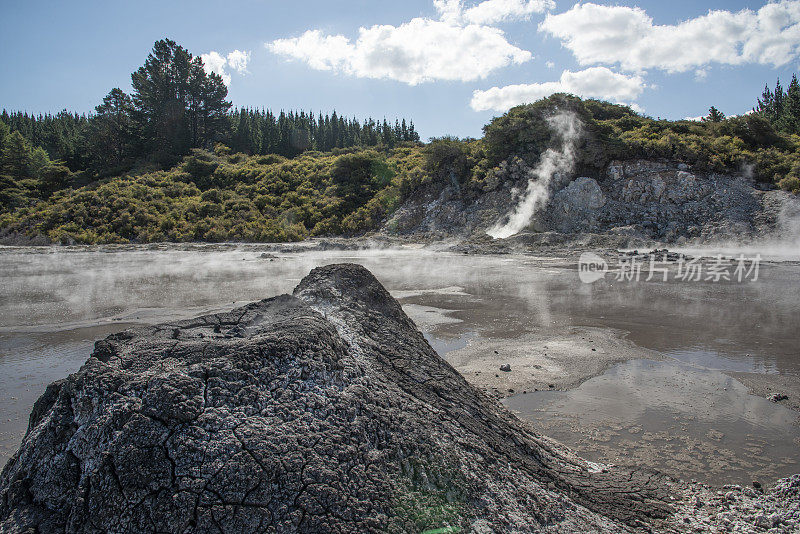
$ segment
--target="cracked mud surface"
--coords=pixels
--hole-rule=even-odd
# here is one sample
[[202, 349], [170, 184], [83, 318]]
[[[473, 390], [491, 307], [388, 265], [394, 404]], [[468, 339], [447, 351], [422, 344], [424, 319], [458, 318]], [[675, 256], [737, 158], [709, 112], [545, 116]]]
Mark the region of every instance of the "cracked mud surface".
[[449, 525], [475, 531], [540, 530], [555, 532], [596, 531], [616, 532], [648, 526], [671, 530], [671, 497], [676, 491], [669, 479], [648, 470], [600, 469], [531, 430], [468, 383], [433, 351], [393, 298], [366, 269], [352, 264], [317, 268], [289, 295], [264, 300], [227, 313], [150, 327], [134, 328], [97, 342], [94, 353], [80, 371], [50, 386], [33, 408], [28, 434], [0, 478], [0, 532], [187, 532], [333, 532], [378, 531], [412, 532]]

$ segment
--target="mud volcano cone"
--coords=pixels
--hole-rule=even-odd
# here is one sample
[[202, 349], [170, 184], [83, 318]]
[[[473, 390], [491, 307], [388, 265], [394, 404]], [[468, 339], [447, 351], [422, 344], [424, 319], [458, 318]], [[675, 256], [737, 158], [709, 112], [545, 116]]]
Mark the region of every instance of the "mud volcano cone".
[[51, 385], [35, 405], [21, 448], [4, 469], [0, 481], [0, 532], [421, 532], [427, 530], [493, 532], [545, 530], [551, 532], [621, 531], [659, 526], [669, 515], [667, 481], [658, 474], [612, 469], [604, 473], [533, 431], [464, 380], [428, 343], [381, 284], [362, 266], [343, 264], [314, 269], [290, 294], [264, 300], [224, 314], [129, 330], [97, 342], [94, 352], [79, 372]]

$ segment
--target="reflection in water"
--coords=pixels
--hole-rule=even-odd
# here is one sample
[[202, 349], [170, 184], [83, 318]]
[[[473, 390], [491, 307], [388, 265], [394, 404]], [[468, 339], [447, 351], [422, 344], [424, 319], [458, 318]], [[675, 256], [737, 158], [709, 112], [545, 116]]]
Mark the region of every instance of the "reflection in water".
[[635, 360], [615, 366], [603, 375], [589, 380], [576, 389], [566, 392], [536, 392], [505, 399], [505, 405], [522, 417], [535, 423], [536, 428], [574, 448], [582, 455], [592, 460], [633, 465], [651, 465], [656, 463], [672, 474], [686, 479], [693, 478], [712, 483], [746, 483], [750, 480], [768, 480], [796, 473], [800, 435], [796, 413], [762, 398], [749, 395], [740, 383], [719, 373], [694, 368], [678, 363]]
[[[661, 352], [690, 365], [633, 362], [619, 366], [570, 393], [545, 393], [524, 399], [527, 413], [534, 417], [543, 430], [599, 459], [636, 460], [646, 454], [658, 457], [649, 464], [684, 473], [714, 469], [715, 458], [726, 458], [737, 473], [749, 470], [766, 473], [765, 461], [789, 468], [783, 457], [797, 460], [797, 453], [786, 449], [790, 437], [785, 418], [795, 414], [747, 394], [737, 382], [705, 368], [800, 376], [800, 323], [796, 311], [800, 296], [800, 265], [788, 263], [763, 266], [758, 283], [742, 284], [616, 282], [609, 278], [591, 285], [580, 284], [574, 263], [555, 258], [468, 256], [415, 249], [350, 252], [315, 252], [261, 256], [267, 248], [243, 245], [140, 248], [123, 251], [83, 248], [0, 248], [0, 421], [0, 464], [4, 461], [26, 427], [31, 406], [47, 383], [75, 371], [88, 356], [93, 340], [125, 327], [122, 323], [160, 322], [206, 313], [287, 292], [315, 266], [347, 261], [364, 264], [399, 299], [441, 354], [463, 347], [473, 335], [491, 339], [513, 339], [528, 332], [577, 326], [607, 327], [629, 332], [628, 338], [638, 345]], [[591, 427], [598, 438], [585, 442], [579, 427]], [[677, 388], [686, 394], [681, 398], [667, 390]], [[764, 439], [782, 445], [766, 447]]]
[[477, 335], [473, 332], [468, 332], [456, 337], [438, 337], [428, 333], [424, 333], [424, 337], [435, 351], [441, 355], [466, 347], [470, 340]]
[[131, 325], [120, 323], [109, 325], [83, 328], [59, 332], [33, 333], [0, 333], [0, 465], [4, 465], [6, 460], [15, 452], [27, 427], [29, 414], [36, 399], [42, 394], [49, 383], [62, 378], [75, 371], [85, 362], [93, 347], [95, 341]]
[[[726, 371], [751, 372], [763, 374], [777, 374], [778, 370], [774, 362], [743, 352], [733, 345], [724, 352], [701, 345], [671, 350], [662, 351], [668, 356], [691, 366], [707, 369]], [[721, 345], [726, 341], [717, 340]]]

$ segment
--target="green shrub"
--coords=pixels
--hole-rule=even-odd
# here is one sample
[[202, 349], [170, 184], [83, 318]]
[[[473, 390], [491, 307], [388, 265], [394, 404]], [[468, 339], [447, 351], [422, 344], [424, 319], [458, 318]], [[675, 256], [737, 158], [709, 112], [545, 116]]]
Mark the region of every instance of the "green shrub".
[[800, 178], [793, 176], [789, 176], [782, 179], [778, 182], [778, 186], [785, 191], [787, 191], [796, 194], [800, 194]]
[[425, 160], [424, 169], [436, 180], [443, 181], [464, 182], [469, 176], [470, 165], [469, 156], [469, 144], [452, 137], [444, 137], [442, 138], [434, 139], [424, 148]]

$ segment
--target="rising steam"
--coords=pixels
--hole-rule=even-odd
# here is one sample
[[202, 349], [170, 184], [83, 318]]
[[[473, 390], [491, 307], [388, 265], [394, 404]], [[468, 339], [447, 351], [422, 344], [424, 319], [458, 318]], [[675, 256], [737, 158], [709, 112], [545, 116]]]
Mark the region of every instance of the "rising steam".
[[800, 200], [788, 195], [778, 213], [775, 228], [760, 235], [750, 238], [743, 238], [735, 240], [716, 240], [702, 244], [677, 247], [671, 250], [693, 256], [706, 256], [713, 257], [719, 254], [733, 258], [743, 255], [750, 258], [760, 255], [764, 260], [773, 261], [800, 261]]
[[516, 234], [528, 225], [536, 212], [546, 205], [551, 193], [550, 186], [555, 175], [569, 172], [573, 169], [575, 161], [576, 142], [580, 136], [582, 128], [581, 121], [574, 112], [562, 112], [547, 119], [550, 128], [560, 140], [560, 147], [556, 149], [550, 148], [545, 151], [536, 167], [529, 172], [529, 178], [526, 190], [513, 212], [508, 215], [508, 220], [504, 224], [500, 221], [487, 231], [488, 235], [496, 239], [504, 239]]
[[795, 198], [791, 198], [784, 203], [779, 215], [778, 222], [779, 241], [784, 243], [793, 250], [795, 254], [800, 253], [800, 202]]

